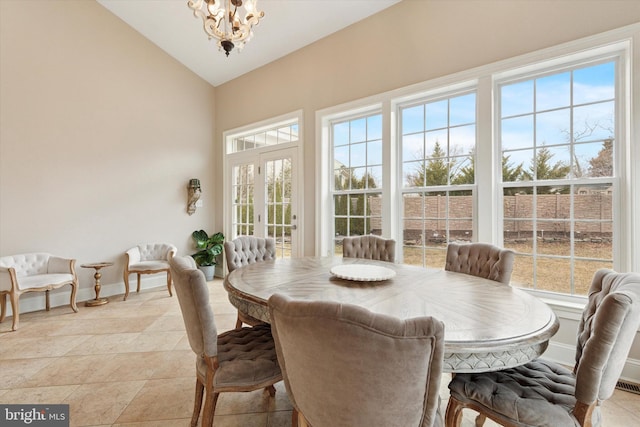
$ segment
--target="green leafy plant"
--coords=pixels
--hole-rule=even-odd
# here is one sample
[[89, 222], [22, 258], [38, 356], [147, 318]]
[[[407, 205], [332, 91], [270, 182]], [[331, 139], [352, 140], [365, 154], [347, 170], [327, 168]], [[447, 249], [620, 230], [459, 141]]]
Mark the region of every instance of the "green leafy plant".
[[196, 247], [199, 251], [191, 255], [198, 266], [213, 266], [217, 264], [216, 257], [223, 252], [224, 235], [220, 232], [214, 234], [210, 236], [203, 230], [198, 230], [191, 233]]

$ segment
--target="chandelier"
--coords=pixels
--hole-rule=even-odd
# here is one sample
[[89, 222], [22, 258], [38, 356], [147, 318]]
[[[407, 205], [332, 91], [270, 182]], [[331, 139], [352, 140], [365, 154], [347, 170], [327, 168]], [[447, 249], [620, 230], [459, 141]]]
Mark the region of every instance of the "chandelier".
[[[220, 50], [224, 50], [227, 57], [232, 50], [236, 46], [239, 52], [251, 38], [253, 34], [252, 28], [264, 17], [264, 12], [256, 10], [256, 6], [257, 0], [188, 0], [188, 7], [193, 10], [195, 16], [201, 18], [203, 22], [205, 31], [210, 39], [215, 38]], [[242, 16], [242, 8], [244, 5], [244, 16]]]

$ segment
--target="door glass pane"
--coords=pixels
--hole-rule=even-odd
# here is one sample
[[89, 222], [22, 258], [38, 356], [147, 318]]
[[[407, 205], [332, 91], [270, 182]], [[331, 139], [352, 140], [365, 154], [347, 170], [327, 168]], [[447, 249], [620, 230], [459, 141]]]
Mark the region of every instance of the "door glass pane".
[[235, 235], [253, 235], [254, 225], [254, 164], [235, 165], [232, 170], [232, 195], [233, 193], [232, 210], [233, 214], [232, 221], [232, 225]]
[[275, 238], [276, 246], [276, 258], [287, 258], [291, 257], [291, 243], [292, 221], [291, 201], [292, 193], [292, 166], [290, 158], [283, 158], [265, 162], [265, 190], [266, 198], [265, 202], [266, 220], [266, 230], [267, 237]]

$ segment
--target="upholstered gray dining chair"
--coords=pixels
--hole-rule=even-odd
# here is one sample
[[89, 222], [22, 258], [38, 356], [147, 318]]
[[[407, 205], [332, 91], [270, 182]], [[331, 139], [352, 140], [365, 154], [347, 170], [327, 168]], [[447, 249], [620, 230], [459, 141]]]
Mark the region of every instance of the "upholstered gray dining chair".
[[[240, 236], [230, 241], [224, 243], [226, 261], [229, 273], [243, 266], [251, 264], [275, 259], [276, 255], [275, 242], [274, 238], [261, 238], [253, 236]], [[264, 322], [253, 317], [248, 314], [238, 310], [238, 315], [236, 325], [237, 328], [245, 324], [254, 326]]]
[[274, 384], [282, 379], [281, 371], [278, 363], [270, 326], [263, 324], [253, 327], [237, 328], [218, 335], [209, 298], [209, 290], [203, 273], [196, 268], [195, 261], [190, 257], [174, 257], [169, 262], [190, 346], [196, 355], [196, 387], [194, 407], [191, 426], [196, 426], [202, 406], [203, 394], [205, 398], [202, 426], [212, 426], [218, 395], [222, 392], [244, 392], [265, 388], [273, 398], [275, 392]]
[[515, 255], [513, 251], [509, 249], [503, 249], [487, 243], [475, 243], [465, 244], [449, 243], [447, 249], [445, 268], [448, 271], [459, 272], [492, 280], [505, 284], [509, 284], [514, 265]]
[[444, 324], [431, 316], [402, 320], [382, 314], [376, 314], [357, 306], [325, 301], [297, 301], [281, 294], [274, 294], [268, 301], [274, 338], [287, 392], [293, 405], [293, 426], [336, 427], [402, 426], [409, 427], [443, 426], [443, 421], [439, 408], [439, 390], [444, 354]]
[[366, 235], [362, 236], [357, 236], [345, 237], [343, 240], [343, 257], [357, 258], [377, 260], [391, 262], [395, 262], [395, 248], [396, 242], [392, 239], [387, 239], [374, 235]]
[[588, 293], [589, 297], [578, 327], [576, 361], [573, 371], [552, 362], [538, 359], [519, 367], [494, 372], [474, 374], [456, 374], [449, 385], [450, 397], [446, 414], [446, 426], [451, 427], [460, 426], [463, 408], [470, 408], [480, 413], [478, 426], [483, 424], [485, 416], [505, 426], [536, 426], [557, 427], [572, 426], [595, 427], [603, 425], [601, 417], [600, 404], [612, 395], [640, 323], [640, 273], [619, 273], [603, 268], [595, 273]]
[[141, 274], [151, 274], [166, 273], [167, 277], [167, 286], [170, 297], [172, 295], [171, 286], [172, 280], [168, 261], [177, 253], [177, 249], [173, 244], [165, 243], [148, 243], [138, 245], [126, 251], [125, 254], [126, 258], [124, 268], [123, 276], [125, 287], [124, 301], [128, 298], [130, 289], [129, 284], [129, 276], [133, 273], [137, 273], [137, 292], [140, 292], [141, 280]]

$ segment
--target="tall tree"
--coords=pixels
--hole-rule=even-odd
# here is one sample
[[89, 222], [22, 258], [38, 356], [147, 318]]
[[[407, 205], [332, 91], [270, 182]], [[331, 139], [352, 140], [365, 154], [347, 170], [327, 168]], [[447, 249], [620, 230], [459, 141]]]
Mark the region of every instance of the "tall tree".
[[613, 139], [604, 139], [603, 146], [596, 156], [589, 160], [589, 176], [594, 177], [608, 177], [613, 176]]
[[[554, 155], [548, 148], [543, 146], [534, 158], [528, 171], [523, 171], [523, 178], [530, 180], [541, 180], [562, 179], [567, 177], [570, 172], [570, 166], [561, 161], [552, 164], [552, 159]], [[568, 188], [564, 188], [560, 190], [554, 187], [538, 187], [537, 192], [539, 194], [547, 194], [559, 192], [564, 193], [569, 192]]]
[[[503, 154], [501, 164], [502, 162], [502, 178], [503, 182], [512, 182], [519, 181], [524, 179], [524, 172], [523, 163], [514, 166], [512, 162], [510, 162], [510, 155]], [[505, 188], [504, 193], [506, 195], [514, 195], [522, 190], [518, 188]]]
[[[334, 208], [336, 217], [334, 223], [335, 233], [340, 236], [365, 234], [370, 232], [370, 222], [371, 208], [368, 203], [369, 194], [364, 193], [354, 193], [349, 195], [343, 194], [334, 196]], [[374, 176], [366, 171], [362, 177], [358, 177], [353, 168], [348, 168], [343, 166], [335, 172], [335, 190], [363, 189], [370, 189], [377, 188], [376, 180]]]
[[449, 184], [449, 180], [450, 166], [452, 166], [452, 162], [446, 157], [446, 153], [442, 148], [439, 142], [436, 140], [433, 151], [424, 164], [421, 165], [413, 174], [409, 174], [407, 178], [410, 184], [417, 187], [439, 185], [445, 185]]
[[475, 152], [471, 151], [468, 156], [469, 162], [467, 165], [461, 167], [456, 171], [452, 172], [451, 183], [455, 185], [471, 184], [475, 184]]

